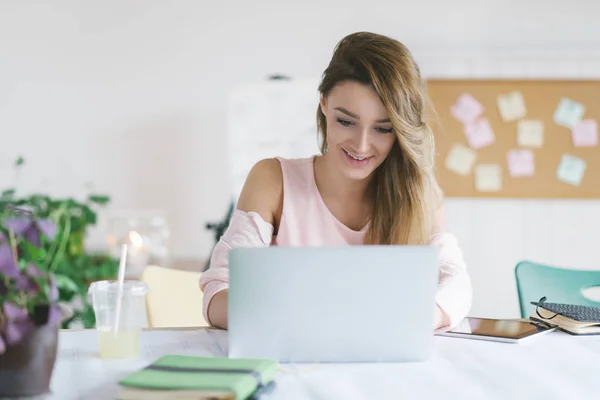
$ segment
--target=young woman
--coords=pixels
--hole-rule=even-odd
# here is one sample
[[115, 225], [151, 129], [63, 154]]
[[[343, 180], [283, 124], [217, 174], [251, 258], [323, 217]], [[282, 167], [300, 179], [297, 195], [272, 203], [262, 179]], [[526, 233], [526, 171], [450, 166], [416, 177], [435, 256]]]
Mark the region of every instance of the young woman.
[[214, 249], [209, 269], [202, 276], [200, 286], [204, 294], [204, 316], [211, 325], [227, 329], [228, 270], [228, 249], [239, 246], [314, 246], [380, 244], [424, 244], [436, 246], [439, 253], [439, 283], [436, 300], [434, 329], [448, 329], [457, 325], [470, 311], [472, 293], [471, 284], [456, 238], [446, 230], [442, 194], [435, 177], [434, 135], [425, 121], [427, 99], [419, 69], [406, 47], [397, 41], [377, 34], [360, 32], [347, 36], [338, 43], [330, 63], [324, 73], [319, 89], [321, 95], [317, 113], [318, 126], [321, 137], [321, 155], [305, 159], [263, 159], [254, 166], [248, 176], [228, 228]]

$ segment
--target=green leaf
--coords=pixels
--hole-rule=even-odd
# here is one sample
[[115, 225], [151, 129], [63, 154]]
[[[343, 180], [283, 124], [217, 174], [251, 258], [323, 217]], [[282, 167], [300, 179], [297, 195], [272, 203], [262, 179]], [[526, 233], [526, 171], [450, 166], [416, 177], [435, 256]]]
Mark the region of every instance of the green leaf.
[[95, 314], [93, 309], [91, 306], [87, 305], [84, 310], [80, 315], [85, 328], [94, 328], [96, 320], [95, 319]]
[[22, 256], [18, 261], [17, 265], [19, 270], [20, 271], [24, 271], [28, 268], [29, 264], [30, 261], [25, 259], [24, 260]]
[[83, 206], [82, 208], [83, 214], [83, 218], [86, 223], [92, 225], [96, 224], [97, 219], [97, 215], [91, 208], [87, 206]]
[[48, 216], [48, 211], [51, 200], [48, 196], [40, 194], [35, 194], [30, 196], [27, 200], [27, 205], [33, 208], [34, 212], [37, 217], [44, 218]]
[[[39, 248], [34, 245], [26, 240], [24, 240], [18, 245], [22, 253], [19, 259], [38, 264], [43, 262], [45, 259], [47, 254], [45, 249], [41, 247]], [[44, 265], [43, 267], [48, 267]]]
[[83, 254], [84, 250], [84, 232], [75, 232], [70, 235], [68, 245], [68, 251], [71, 256], [78, 256]]
[[110, 202], [110, 198], [108, 196], [104, 195], [92, 195], [88, 196], [88, 201], [99, 205], [105, 205], [109, 203]]
[[15, 164], [16, 167], [18, 167], [22, 166], [25, 162], [24, 158], [21, 156], [19, 156], [16, 161]]
[[77, 292], [79, 291], [79, 287], [72, 279], [65, 275], [60, 274], [56, 274], [55, 276], [56, 284], [60, 291], [61, 290], [65, 290], [71, 292]]
[[8, 200], [13, 199], [14, 196], [16, 191], [14, 189], [3, 190], [0, 196], [0, 199], [5, 201]]
[[73, 299], [77, 294], [77, 292], [70, 291], [62, 289], [62, 291], [59, 287], [59, 302], [67, 302], [67, 303], [73, 300]]

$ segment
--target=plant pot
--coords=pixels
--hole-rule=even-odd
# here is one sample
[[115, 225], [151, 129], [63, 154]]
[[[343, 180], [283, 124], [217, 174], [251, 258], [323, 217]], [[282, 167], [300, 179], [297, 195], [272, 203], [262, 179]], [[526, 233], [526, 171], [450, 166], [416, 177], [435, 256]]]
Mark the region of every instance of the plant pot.
[[6, 351], [0, 355], [0, 398], [7, 397], [20, 397], [39, 396], [50, 392], [50, 383], [56, 359], [58, 340], [58, 325], [52, 324], [34, 328], [19, 344], [7, 347]]

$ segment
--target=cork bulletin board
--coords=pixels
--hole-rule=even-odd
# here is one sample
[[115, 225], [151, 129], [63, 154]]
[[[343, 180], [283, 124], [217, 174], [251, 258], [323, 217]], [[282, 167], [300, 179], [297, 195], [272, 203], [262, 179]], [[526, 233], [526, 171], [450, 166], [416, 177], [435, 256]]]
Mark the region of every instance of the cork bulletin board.
[[446, 197], [534, 198], [600, 199], [600, 147], [598, 143], [598, 123], [600, 119], [600, 81], [552, 80], [427, 80], [427, 90], [436, 112], [429, 121], [434, 130], [436, 141], [438, 178]]

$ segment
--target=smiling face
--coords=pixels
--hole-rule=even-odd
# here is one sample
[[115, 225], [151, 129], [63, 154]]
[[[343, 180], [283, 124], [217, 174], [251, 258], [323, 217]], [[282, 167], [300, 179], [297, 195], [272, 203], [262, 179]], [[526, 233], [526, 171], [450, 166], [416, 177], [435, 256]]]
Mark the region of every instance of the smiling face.
[[327, 154], [332, 164], [337, 166], [344, 175], [355, 180], [363, 180], [369, 177], [386, 158], [393, 147], [396, 137], [386, 109], [375, 90], [371, 87], [354, 81], [346, 81], [337, 85], [332, 89], [327, 97], [321, 97], [320, 107], [326, 118]]

